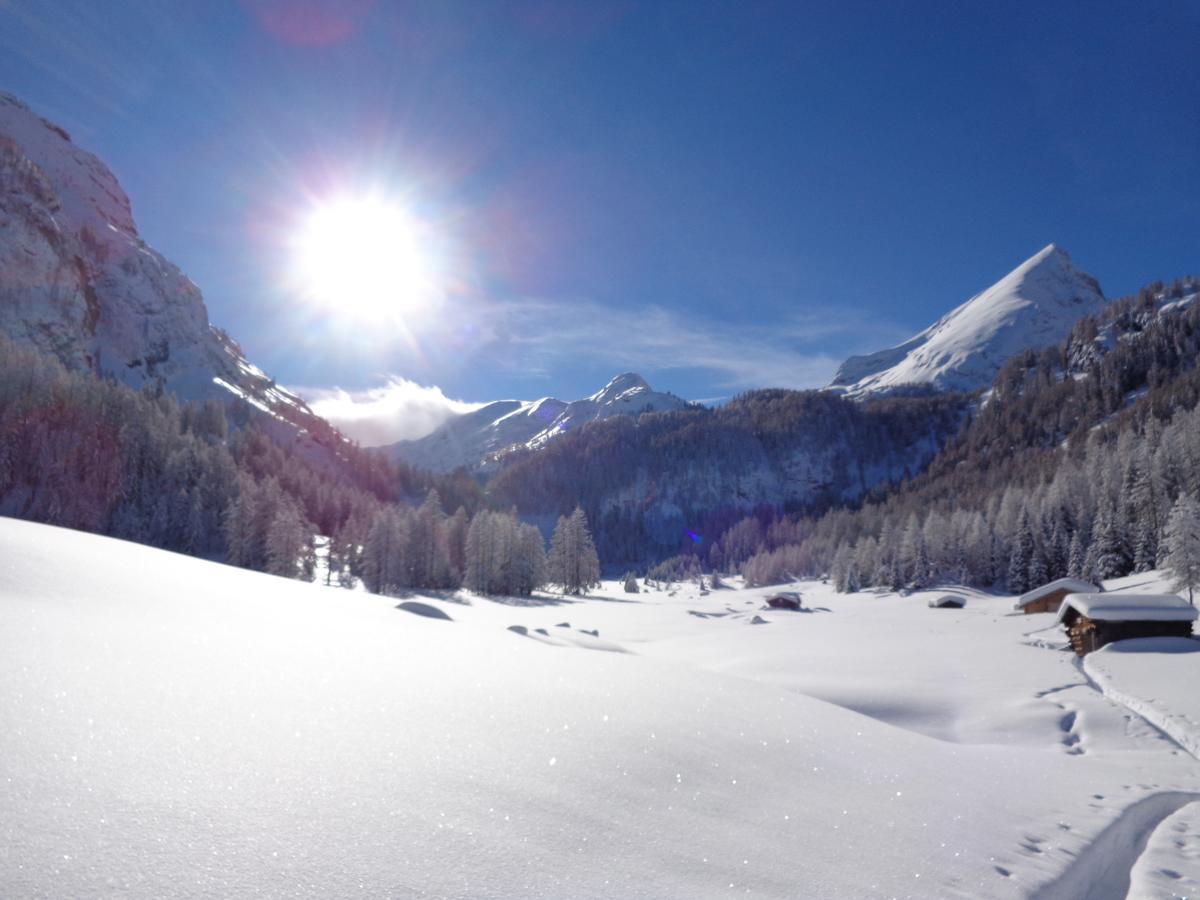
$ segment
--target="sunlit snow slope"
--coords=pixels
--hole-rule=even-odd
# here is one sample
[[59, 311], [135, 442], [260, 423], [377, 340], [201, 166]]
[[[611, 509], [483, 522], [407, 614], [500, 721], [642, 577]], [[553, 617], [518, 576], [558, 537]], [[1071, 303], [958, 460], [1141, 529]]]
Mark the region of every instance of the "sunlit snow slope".
[[[654, 643], [541, 637], [532, 626], [568, 635], [560, 620], [622, 617], [642, 636], [722, 630], [727, 664], [754, 657], [755, 641], [824, 620], [835, 623], [856, 607], [750, 627], [744, 619], [700, 619], [681, 604], [761, 603], [761, 592], [723, 592], [710, 598], [650, 596], [516, 607], [475, 598], [472, 605], [442, 604], [452, 622], [397, 611], [394, 600], [286, 581], [89, 535], [0, 518], [0, 825], [0, 896], [184, 896], [701, 897], [1024, 896], [1068, 867], [1080, 841], [1120, 814], [1121, 803], [1186, 781], [1190, 769], [1154, 734], [1097, 741], [1087, 755], [1072, 755], [1053, 737], [1042, 748], [943, 741], [804, 696], [789, 687], [647, 656]], [[528, 637], [506, 629], [524, 621]]]
[[1061, 341], [1077, 321], [1085, 315], [1099, 312], [1106, 302], [1095, 279], [1076, 268], [1066, 252], [1051, 243], [1010, 273], [900, 346], [863, 356], [850, 357], [839, 369], [830, 387], [855, 395], [887, 392], [914, 386], [969, 392], [988, 387], [1004, 362], [1025, 350], [1046, 347]]

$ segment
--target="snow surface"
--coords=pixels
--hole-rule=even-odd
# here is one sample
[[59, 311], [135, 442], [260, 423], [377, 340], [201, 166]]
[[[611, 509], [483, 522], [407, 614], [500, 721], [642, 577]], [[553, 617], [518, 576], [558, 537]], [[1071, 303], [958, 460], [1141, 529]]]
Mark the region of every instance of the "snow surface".
[[1183, 900], [1200, 897], [1200, 802], [1191, 802], [1163, 821], [1150, 837], [1146, 848], [1133, 870], [1129, 900]]
[[1022, 609], [1028, 605], [1050, 594], [1063, 589], [1068, 589], [1073, 592], [1086, 593], [1095, 593], [1098, 586], [1075, 578], [1060, 578], [1032, 590], [1020, 596], [1014, 605], [1014, 609]]
[[830, 387], [855, 396], [882, 393], [913, 386], [930, 386], [938, 390], [975, 391], [989, 387], [1004, 362], [1025, 350], [1042, 348], [1060, 342], [1083, 315], [1098, 313], [1107, 303], [1095, 279], [1077, 269], [1066, 252], [1051, 243], [987, 289], [978, 294], [902, 345], [864, 356], [851, 357], [839, 368]]
[[1099, 593], [1073, 593], [1065, 597], [1057, 613], [1056, 622], [1062, 623], [1071, 609], [1083, 616], [1100, 621], [1194, 621], [1197, 617], [1197, 610], [1177, 594]]
[[494, 463], [499, 455], [514, 448], [536, 448], [560, 434], [594, 421], [616, 415], [637, 415], [647, 411], [671, 411], [685, 408], [688, 402], [670, 393], [654, 391], [640, 375], [625, 373], [614, 378], [598, 392], [586, 398], [570, 402], [545, 397], [536, 401], [502, 400], [454, 416], [429, 435], [415, 440], [400, 441], [385, 448], [392, 457], [432, 471], [447, 472], [460, 467], [486, 467]]
[[0, 518], [0, 722], [0, 896], [131, 894], [138, 896], [716, 897], [734, 894], [776, 897], [1077, 897], [1096, 867], [1076, 863], [1103, 851], [1111, 897], [1143, 875], [1142, 845], [1156, 866], [1188, 871], [1158, 832], [1196, 797], [1197, 761], [1140, 716], [1102, 695], [1065, 653], [1030, 632], [1031, 618], [1008, 611], [1013, 599], [956, 588], [969, 602], [965, 610], [930, 610], [925, 603], [939, 593], [837, 595], [824, 583], [796, 583], [811, 611], [780, 613], [762, 608], [769, 589], [673, 587], [628, 596], [615, 581], [588, 597], [491, 600], [473, 596], [389, 598], [287, 581], [98, 537]]

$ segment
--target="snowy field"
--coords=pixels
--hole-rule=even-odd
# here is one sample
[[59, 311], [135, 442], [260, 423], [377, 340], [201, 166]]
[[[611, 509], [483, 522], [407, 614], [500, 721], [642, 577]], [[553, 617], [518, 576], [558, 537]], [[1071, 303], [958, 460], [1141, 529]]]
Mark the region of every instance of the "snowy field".
[[[965, 591], [965, 609], [929, 609], [929, 595], [835, 594], [823, 584], [798, 583], [810, 612], [762, 610], [765, 590], [681, 588], [628, 595], [611, 583], [588, 598], [501, 602], [476, 597], [392, 599], [292, 582], [74, 532], [0, 518], [0, 896], [286, 897], [1097, 897], [1194, 897], [1200, 886], [1200, 764], [1200, 656], [1186, 640], [1159, 639], [1112, 646], [1077, 664], [1048, 615], [1015, 615], [1011, 599]], [[1160, 592], [1162, 583], [1142, 575], [1120, 583], [1126, 589]]]

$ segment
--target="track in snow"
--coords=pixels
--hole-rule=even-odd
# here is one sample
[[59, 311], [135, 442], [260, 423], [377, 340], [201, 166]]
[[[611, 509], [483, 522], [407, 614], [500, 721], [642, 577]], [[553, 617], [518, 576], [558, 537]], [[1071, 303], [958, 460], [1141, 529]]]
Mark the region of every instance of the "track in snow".
[[[1169, 818], [1188, 804], [1200, 801], [1200, 793], [1169, 791], [1150, 795], [1129, 806], [1090, 843], [1086, 846], [1060, 876], [1031, 895], [1032, 900], [1074, 900], [1085, 897], [1089, 900], [1126, 900], [1131, 886], [1133, 869], [1145, 851], [1152, 834]], [[1075, 659], [1074, 664], [1090, 687], [1110, 701], [1141, 718], [1192, 756], [1200, 760], [1200, 748], [1191, 734], [1183, 734], [1155, 709], [1117, 690], [1106, 678], [1098, 677], [1088, 669], [1085, 659]], [[1061, 724], [1064, 732], [1073, 733], [1075, 713], [1068, 713]], [[1041, 692], [1040, 697], [1083, 684], [1073, 683]]]
[[1200, 799], [1200, 794], [1187, 792], [1163, 792], [1146, 797], [1130, 806], [1093, 841], [1083, 849], [1068, 869], [1053, 882], [1032, 894], [1033, 900], [1076, 900], [1087, 897], [1091, 900], [1125, 900], [1131, 884], [1131, 871], [1145, 849], [1151, 835], [1163, 821], [1188, 804]]

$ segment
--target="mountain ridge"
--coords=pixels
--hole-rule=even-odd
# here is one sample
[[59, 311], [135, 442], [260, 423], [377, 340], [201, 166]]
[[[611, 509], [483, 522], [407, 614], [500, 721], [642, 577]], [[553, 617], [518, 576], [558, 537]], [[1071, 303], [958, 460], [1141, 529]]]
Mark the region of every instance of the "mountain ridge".
[[149, 385], [169, 390], [184, 401], [241, 399], [272, 418], [308, 432], [325, 424], [300, 400], [247, 360], [235, 340], [211, 323], [201, 291], [182, 271], [148, 244], [137, 231], [130, 202], [115, 175], [99, 158], [75, 144], [65, 129], [41, 117], [17, 97], [0, 91], [0, 228], [6, 238], [0, 242], [0, 328], [18, 341], [55, 357], [69, 368], [109, 377], [135, 388]]
[[637, 415], [650, 411], [671, 411], [688, 408], [689, 402], [671, 393], [655, 391], [641, 375], [629, 372], [617, 375], [598, 391], [582, 399], [568, 402], [550, 396], [531, 401], [499, 400], [453, 417], [430, 434], [421, 438], [396, 442], [379, 449], [389, 457], [436, 472], [447, 472], [462, 467], [480, 470], [492, 469], [508, 451], [515, 449], [535, 449], [560, 435], [590, 422], [616, 415]]

